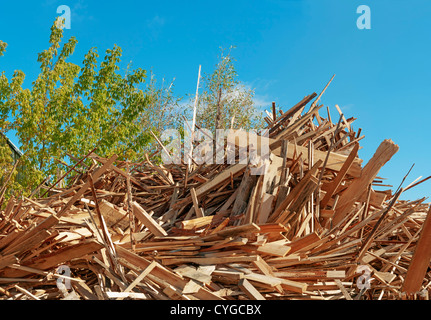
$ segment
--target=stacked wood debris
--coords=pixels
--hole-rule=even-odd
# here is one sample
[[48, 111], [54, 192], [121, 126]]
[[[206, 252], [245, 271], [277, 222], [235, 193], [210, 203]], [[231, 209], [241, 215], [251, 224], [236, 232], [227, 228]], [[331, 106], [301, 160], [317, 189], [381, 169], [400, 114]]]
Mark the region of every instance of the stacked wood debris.
[[[108, 159], [100, 158], [94, 153], [87, 155], [94, 163], [82, 173], [78, 170], [74, 180], [66, 187], [60, 188], [59, 180], [49, 188], [43, 186], [39, 191], [41, 197], [9, 199], [0, 217], [0, 299], [19, 300], [73, 299], [90, 300], [118, 299], [203, 300], [224, 299], [228, 300], [337, 299], [428, 299], [431, 281], [430, 262], [431, 235], [430, 206], [424, 202], [425, 198], [413, 201], [400, 200], [401, 193], [426, 179], [395, 191], [376, 191], [383, 179], [377, 176], [380, 169], [399, 149], [391, 140], [384, 140], [365, 166], [357, 155], [362, 132], [353, 130], [354, 118], [346, 119], [340, 110], [339, 121], [333, 121], [328, 109], [323, 113], [317, 94], [313, 93], [285, 112], [268, 112], [270, 160], [264, 175], [252, 175], [250, 164], [185, 164], [155, 165], [148, 157], [140, 163], [119, 162], [115, 155]], [[71, 172], [84, 162], [78, 160]]]

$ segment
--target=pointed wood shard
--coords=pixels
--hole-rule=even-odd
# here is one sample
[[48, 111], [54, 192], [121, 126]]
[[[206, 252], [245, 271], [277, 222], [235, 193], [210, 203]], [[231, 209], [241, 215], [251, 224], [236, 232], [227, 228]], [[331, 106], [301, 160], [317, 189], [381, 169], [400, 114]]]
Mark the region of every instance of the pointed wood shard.
[[136, 201], [135, 201], [132, 202], [133, 211], [137, 219], [141, 221], [150, 231], [152, 233], [156, 236], [167, 236], [167, 232], [145, 211]]
[[420, 291], [428, 268], [430, 264], [431, 256], [431, 208], [429, 210], [421, 232], [420, 238], [418, 242], [411, 262], [402, 288], [402, 291], [409, 294], [416, 293]]
[[334, 216], [333, 223], [335, 225], [341, 221], [352, 208], [357, 200], [361, 198], [363, 194], [376, 177], [381, 168], [386, 164], [399, 149], [399, 148], [392, 140], [384, 140], [380, 145], [374, 155], [363, 169], [359, 178], [355, 179], [347, 189], [340, 197]]

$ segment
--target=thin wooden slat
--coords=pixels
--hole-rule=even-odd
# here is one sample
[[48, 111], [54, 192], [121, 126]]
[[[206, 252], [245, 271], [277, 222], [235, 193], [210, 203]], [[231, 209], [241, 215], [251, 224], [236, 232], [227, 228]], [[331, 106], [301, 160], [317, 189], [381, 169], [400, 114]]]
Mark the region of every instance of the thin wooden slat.
[[193, 202], [193, 206], [195, 213], [198, 218], [204, 217], [204, 215], [203, 211], [199, 206], [199, 205], [196, 192], [194, 188], [191, 188], [190, 191], [191, 197]]
[[325, 190], [326, 194], [322, 201], [320, 203], [321, 208], [325, 208], [335, 191], [340, 185], [348, 171], [353, 163], [353, 161], [356, 157], [359, 149], [359, 144], [355, 144], [355, 145], [348, 157], [344, 163], [342, 168], [341, 169], [338, 173], [336, 177], [329, 185]]
[[291, 247], [287, 245], [280, 244], [274, 243], [268, 243], [262, 246], [260, 246], [257, 250], [257, 252], [264, 254], [275, 256], [283, 257], [287, 255], [291, 250]]
[[246, 279], [241, 279], [238, 285], [240, 288], [250, 299], [255, 300], [266, 300], [254, 286]]
[[136, 217], [139, 220], [150, 230], [150, 232], [157, 236], [167, 236], [167, 232], [145, 211], [136, 201], [133, 201], [132, 204], [133, 210]]

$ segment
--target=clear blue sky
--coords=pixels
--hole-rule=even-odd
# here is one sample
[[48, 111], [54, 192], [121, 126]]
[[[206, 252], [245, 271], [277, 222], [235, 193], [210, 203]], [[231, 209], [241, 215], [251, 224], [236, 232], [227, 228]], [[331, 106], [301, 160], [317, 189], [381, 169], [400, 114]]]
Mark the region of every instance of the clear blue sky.
[[[203, 72], [211, 72], [222, 47], [237, 46], [233, 52], [240, 80], [255, 89], [257, 101], [269, 105], [273, 101], [286, 109], [313, 92], [319, 93], [332, 75], [337, 75], [321, 101], [330, 107], [332, 114], [336, 114], [335, 104], [339, 105], [347, 117], [357, 118], [353, 125], [356, 131], [360, 126], [365, 137], [361, 142], [360, 155], [365, 164], [383, 140], [389, 138], [400, 146], [400, 150], [378, 175], [388, 178], [387, 182], [396, 188], [414, 162], [415, 166], [406, 184], [421, 176], [431, 176], [431, 148], [429, 131], [431, 115], [429, 95], [431, 82], [431, 0], [324, 0], [244, 1], [240, 0], [198, 1], [110, 1], [69, 1], [63, 0], [27, 1], [0, 1], [0, 39], [8, 43], [7, 53], [0, 60], [0, 69], [10, 77], [15, 69], [21, 69], [27, 74], [27, 86], [38, 75], [37, 53], [47, 48], [50, 29], [59, 5], [68, 5], [71, 9], [71, 30], [65, 30], [65, 37], [75, 36], [79, 42], [73, 58], [79, 64], [90, 47], [97, 47], [101, 55], [115, 44], [123, 48], [123, 63], [133, 61], [133, 66], [153, 70], [158, 79], [175, 80], [175, 91], [178, 96], [195, 92], [198, 65], [202, 65]], [[358, 14], [355, 9], [363, 3], [371, 8], [371, 30], [359, 30], [356, 25]], [[404, 194], [402, 198], [413, 199], [431, 195], [431, 180]]]

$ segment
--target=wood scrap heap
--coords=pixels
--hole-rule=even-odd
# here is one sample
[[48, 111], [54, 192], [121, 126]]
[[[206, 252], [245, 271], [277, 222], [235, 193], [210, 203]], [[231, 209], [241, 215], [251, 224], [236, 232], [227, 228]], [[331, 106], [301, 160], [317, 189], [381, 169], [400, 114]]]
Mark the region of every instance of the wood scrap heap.
[[328, 107], [323, 118], [318, 94], [313, 93], [285, 112], [273, 110], [266, 117], [270, 155], [265, 174], [252, 175], [252, 164], [173, 164], [157, 165], [148, 158], [138, 164], [119, 161], [116, 155], [105, 159], [92, 152], [86, 156], [94, 164], [88, 167], [77, 161], [83, 168], [67, 186], [60, 187], [60, 179], [50, 186], [42, 186], [38, 197], [9, 198], [0, 214], [0, 299], [19, 300], [115, 300], [134, 299], [157, 300], [284, 300], [288, 299], [329, 300], [361, 300], [428, 299], [431, 281], [430, 259], [431, 229], [430, 207], [423, 198], [415, 201], [399, 200], [402, 192], [426, 180], [422, 180], [395, 192], [374, 190], [383, 184], [377, 173], [399, 149], [391, 140], [384, 140], [370, 160], [364, 165], [358, 156], [360, 133], [353, 130], [353, 118], [346, 119], [340, 110], [340, 120], [333, 122]]

